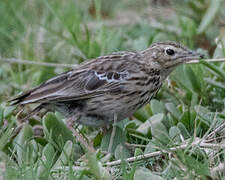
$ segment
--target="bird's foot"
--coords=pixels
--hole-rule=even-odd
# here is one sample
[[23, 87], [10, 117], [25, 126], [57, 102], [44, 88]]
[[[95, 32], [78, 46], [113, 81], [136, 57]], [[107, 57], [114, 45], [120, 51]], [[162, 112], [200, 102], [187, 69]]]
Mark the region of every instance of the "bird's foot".
[[117, 114], [114, 114], [114, 119], [112, 131], [109, 144], [108, 149], [108, 153], [111, 154], [112, 152], [112, 148], [115, 135], [116, 131], [117, 116]]
[[95, 152], [93, 145], [93, 144], [88, 142], [81, 133], [76, 130], [78, 129], [73, 127], [77, 119], [76, 117], [74, 118], [73, 116], [71, 119], [70, 117], [67, 121], [67, 124], [68, 128], [72, 131], [73, 135], [77, 138], [76, 139], [87, 151], [92, 153]]

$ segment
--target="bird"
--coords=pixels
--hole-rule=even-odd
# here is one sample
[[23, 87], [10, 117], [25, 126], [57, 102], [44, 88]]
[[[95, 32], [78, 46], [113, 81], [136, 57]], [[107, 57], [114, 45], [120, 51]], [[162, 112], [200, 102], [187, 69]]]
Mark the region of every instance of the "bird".
[[57, 111], [64, 115], [68, 123], [75, 123], [95, 127], [103, 127], [113, 123], [116, 115], [116, 120], [119, 121], [131, 116], [136, 111], [147, 104], [158, 92], [163, 82], [178, 65], [183, 64], [196, 59], [202, 59], [203, 55], [184, 46], [176, 42], [167, 41], [163, 42], [152, 43], [146, 50], [135, 52], [124, 51], [120, 52], [115, 52], [108, 55], [97, 57], [97, 58], [85, 61], [72, 69], [56, 76], [50, 79], [36, 87], [10, 100], [13, 105], [19, 105], [23, 107], [28, 104], [39, 104], [36, 108], [28, 114], [27, 119], [42, 109], [49, 111]]

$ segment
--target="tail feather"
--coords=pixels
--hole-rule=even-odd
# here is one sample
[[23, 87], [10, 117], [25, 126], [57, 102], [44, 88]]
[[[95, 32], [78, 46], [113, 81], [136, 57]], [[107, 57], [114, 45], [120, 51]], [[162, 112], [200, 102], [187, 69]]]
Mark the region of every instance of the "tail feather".
[[58, 91], [66, 86], [66, 84], [69, 84], [70, 82], [71, 81], [67, 81], [68, 73], [66, 72], [52, 78], [36, 87], [27, 92], [23, 93], [20, 95], [8, 101], [13, 103], [10, 105], [20, 105], [34, 103], [43, 103], [47, 97], [52, 96]]
[[30, 112], [28, 113], [30, 114], [26, 115], [23, 119], [20, 120], [23, 122], [27, 121], [27, 120], [33, 116], [41, 110], [44, 106], [45, 105], [41, 104], [36, 107]]
[[30, 118], [37, 113], [43, 108], [43, 104], [41, 104], [39, 105], [31, 111], [28, 115], [21, 119], [20, 120], [22, 123], [14, 129], [13, 134], [12, 132], [11, 138], [15, 138], [13, 137], [17, 136], [21, 129], [22, 129], [29, 119]]
[[17, 105], [24, 101], [24, 99], [30, 95], [31, 93], [31, 91], [23, 93], [22, 94], [16, 97], [14, 97], [14, 98], [9, 100], [10, 103], [11, 101], [11, 105]]

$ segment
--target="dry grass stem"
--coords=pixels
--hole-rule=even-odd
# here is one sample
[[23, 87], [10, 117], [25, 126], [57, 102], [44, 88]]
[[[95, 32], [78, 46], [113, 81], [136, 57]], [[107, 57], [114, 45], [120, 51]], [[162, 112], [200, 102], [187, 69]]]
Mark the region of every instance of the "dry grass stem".
[[[39, 66], [54, 67], [69, 68], [73, 68], [77, 66], [77, 64], [63, 64], [51, 63], [41, 62], [37, 62], [29, 60], [25, 60], [16, 58], [8, 58], [0, 57], [0, 61], [10, 63], [24, 64], [29, 65], [35, 65]], [[209, 62], [225, 62], [225, 58], [220, 58], [216, 59], [207, 59], [204, 61]], [[193, 60], [187, 63], [188, 64], [195, 64], [199, 63], [199, 60]]]
[[37, 62], [30, 60], [26, 60], [14, 58], [6, 58], [0, 57], [0, 61], [10, 63], [22, 64], [29, 65], [35, 65], [39, 66], [52, 67], [70, 68], [72, 68], [78, 65], [74, 64], [63, 64], [51, 63], [41, 62]]
[[225, 128], [225, 123], [222, 124], [217, 127], [209, 134], [208, 135], [206, 138], [207, 139], [209, 139], [217, 133]]
[[[212, 149], [219, 148], [221, 149], [225, 147], [225, 144], [213, 143], [209, 143], [201, 142], [202, 140], [197, 138], [192, 144], [190, 147], [190, 144], [188, 143], [186, 143], [182, 145], [175, 147], [170, 148], [170, 151], [174, 151], [184, 149], [194, 146], [198, 146], [202, 148]], [[142, 160], [147, 159], [161, 155], [164, 153], [172, 153], [167, 151], [162, 150], [164, 151], [158, 151], [141, 155], [135, 157], [131, 157], [126, 159], [126, 162], [133, 162]], [[113, 166], [120, 165], [122, 161], [120, 160], [115, 160], [117, 161], [108, 162], [103, 165], [107, 166]]]
[[211, 172], [211, 176], [216, 179], [220, 177], [219, 176], [225, 173], [225, 167], [224, 163], [220, 163], [219, 165], [215, 167], [210, 170]]

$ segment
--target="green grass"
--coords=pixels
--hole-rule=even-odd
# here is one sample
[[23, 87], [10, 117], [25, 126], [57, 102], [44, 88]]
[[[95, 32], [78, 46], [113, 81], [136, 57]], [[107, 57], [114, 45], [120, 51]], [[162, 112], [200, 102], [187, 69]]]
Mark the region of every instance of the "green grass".
[[[82, 134], [93, 141], [95, 152], [91, 153], [76, 141], [69, 129], [65, 125], [63, 117], [58, 113], [49, 113], [44, 116], [40, 114], [33, 117], [23, 128], [15, 138], [13, 135], [13, 127], [19, 126], [18, 109], [10, 106], [7, 100], [20, 92], [31, 88], [58, 74], [67, 70], [66, 68], [54, 68], [38, 66], [5, 63], [0, 61], [0, 165], [0, 178], [9, 179], [124, 179], [178, 179], [224, 179], [222, 171], [216, 171], [216, 167], [224, 163], [224, 128], [211, 138], [216, 138], [208, 142], [204, 141], [215, 128], [225, 122], [225, 63], [208, 63], [203, 61], [198, 64], [180, 66], [169, 76], [169, 82], [165, 82], [157, 96], [148, 105], [136, 112], [134, 116], [118, 123], [111, 156], [104, 155], [108, 147], [111, 131], [107, 132], [104, 136], [96, 129], [84, 126], [78, 126]], [[26, 59], [37, 62], [44, 62], [70, 64], [78, 64], [85, 60], [116, 51], [131, 50], [143, 50], [153, 42], [168, 40], [175, 40], [206, 54], [211, 58], [225, 58], [225, 41], [224, 28], [221, 23], [225, 17], [224, 11], [225, 3], [221, 0], [200, 0], [172, 1], [164, 7], [151, 7], [163, 15], [152, 16], [155, 21], [150, 21], [145, 6], [151, 6], [149, 2], [143, 0], [141, 4], [134, 1], [104, 1], [98, 0], [92, 1], [84, 0], [48, 1], [20, 0], [10, 1], [2, 0], [0, 4], [0, 57], [14, 57], [20, 59]], [[125, 159], [155, 152], [159, 153], [149, 158], [143, 158], [129, 162]], [[173, 16], [164, 17], [161, 8], [173, 9]], [[130, 23], [116, 25], [123, 13]], [[27, 107], [20, 116], [23, 117], [33, 107]], [[108, 165], [117, 160], [122, 160], [116, 165]], [[44, 134], [37, 133], [41, 126]], [[136, 21], [134, 17], [139, 17]]]

